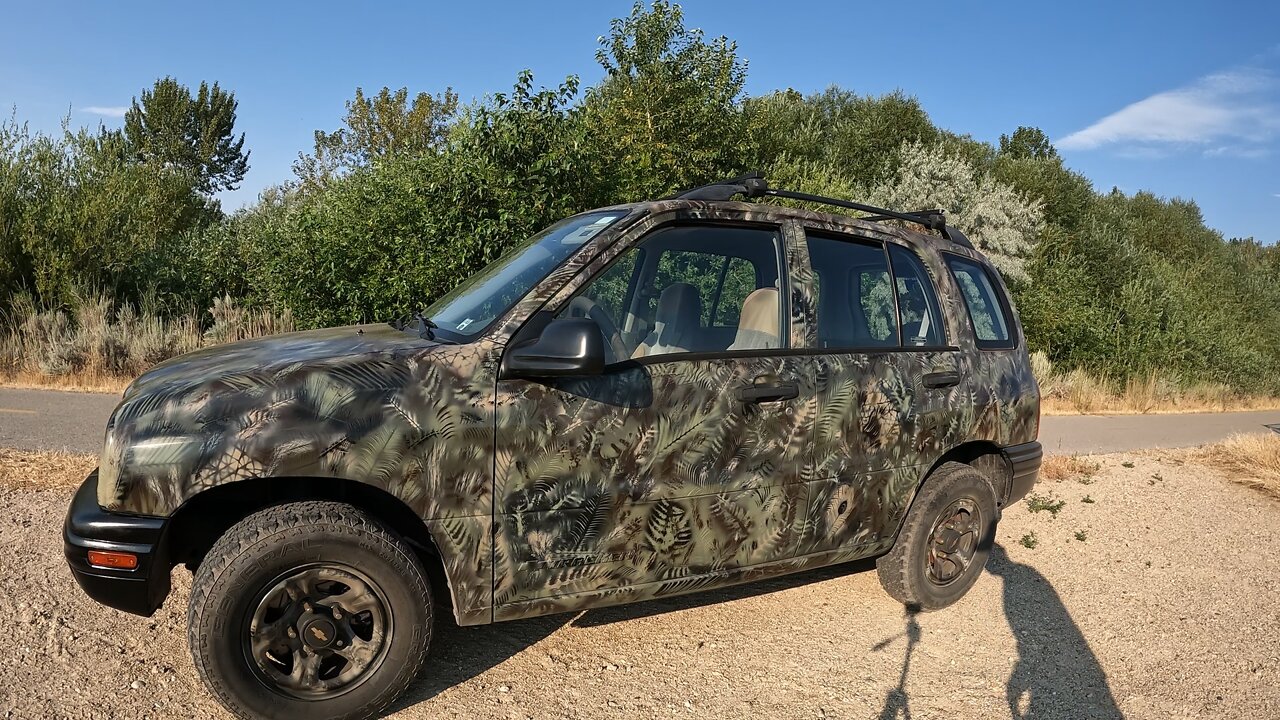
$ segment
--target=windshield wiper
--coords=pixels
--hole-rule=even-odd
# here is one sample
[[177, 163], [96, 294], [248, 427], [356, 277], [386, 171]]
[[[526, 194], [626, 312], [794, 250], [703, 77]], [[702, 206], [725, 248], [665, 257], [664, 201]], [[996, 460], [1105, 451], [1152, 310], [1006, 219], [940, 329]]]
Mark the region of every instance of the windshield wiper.
[[425, 315], [419, 310], [415, 310], [408, 317], [396, 321], [392, 323], [398, 330], [415, 333], [421, 338], [432, 340], [437, 340], [433, 331], [439, 328], [438, 324]]
[[415, 321], [419, 336], [432, 340], [436, 340], [434, 330], [440, 328], [436, 323], [416, 309], [413, 314], [413, 320]]

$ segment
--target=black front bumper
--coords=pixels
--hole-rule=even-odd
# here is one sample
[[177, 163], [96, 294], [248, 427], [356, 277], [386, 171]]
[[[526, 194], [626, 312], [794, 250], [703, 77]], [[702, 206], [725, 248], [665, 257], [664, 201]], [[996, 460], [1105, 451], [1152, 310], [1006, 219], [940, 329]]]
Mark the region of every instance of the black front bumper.
[[[170, 589], [170, 565], [161, 551], [165, 519], [113, 513], [103, 510], [97, 503], [97, 473], [96, 469], [84, 482], [74, 496], [64, 526], [64, 551], [75, 580], [91, 598], [108, 606], [139, 615], [150, 616], [162, 604]], [[138, 555], [138, 567], [132, 570], [105, 568], [90, 565], [87, 554], [91, 550], [126, 552]]]
[[1009, 463], [1011, 472], [1010, 478], [1009, 493], [1004, 506], [1010, 505], [1024, 498], [1029, 492], [1037, 480], [1043, 459], [1043, 450], [1041, 445], [1037, 440], [1032, 442], [1004, 447], [1003, 452]]

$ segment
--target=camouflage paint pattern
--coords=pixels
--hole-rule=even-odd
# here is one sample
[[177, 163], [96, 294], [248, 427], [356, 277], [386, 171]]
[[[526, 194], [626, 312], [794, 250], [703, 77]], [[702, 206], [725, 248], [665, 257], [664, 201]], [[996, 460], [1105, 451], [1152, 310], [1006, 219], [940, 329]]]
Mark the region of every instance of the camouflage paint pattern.
[[[378, 324], [281, 335], [206, 350], [158, 365], [131, 385], [109, 424], [101, 464], [98, 501], [112, 511], [168, 516], [204, 489], [237, 481], [264, 482], [273, 477], [333, 477], [374, 485], [422, 516], [443, 560], [459, 624], [474, 624], [682, 593], [876, 554], [889, 548], [920, 481], [948, 450], [975, 440], [1003, 446], [1035, 439], [1038, 395], [1024, 349], [985, 352], [975, 349], [958, 289], [933, 247], [980, 258], [945, 241], [891, 227], [787, 208], [733, 203], [663, 201], [627, 207], [631, 213], [592, 239], [470, 345], [440, 344]], [[649, 357], [612, 366], [601, 376], [552, 381], [500, 379], [501, 352], [537, 310], [557, 310], [620, 253], [663, 224], [703, 220], [779, 225], [792, 289], [786, 299], [789, 349]], [[806, 227], [914, 247], [935, 279], [950, 347], [849, 352], [817, 349], [815, 286], [804, 239]], [[796, 399], [752, 405], [739, 401], [733, 392], [763, 374], [797, 383]], [[925, 389], [920, 376], [936, 369], [959, 369], [963, 381], [949, 389]]]

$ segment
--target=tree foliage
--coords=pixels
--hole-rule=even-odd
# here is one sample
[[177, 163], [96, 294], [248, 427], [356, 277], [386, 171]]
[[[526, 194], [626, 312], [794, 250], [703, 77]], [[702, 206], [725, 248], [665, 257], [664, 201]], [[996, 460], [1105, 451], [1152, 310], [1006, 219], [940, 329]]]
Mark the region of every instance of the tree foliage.
[[917, 142], [904, 145], [899, 154], [900, 163], [895, 177], [872, 189], [870, 195], [875, 203], [887, 207], [914, 210], [941, 208], [947, 215], [948, 223], [961, 229], [975, 245], [987, 255], [1008, 281], [1021, 284], [1029, 280], [1025, 265], [1044, 228], [1042, 200], [1027, 198], [1012, 186], [996, 180], [990, 173], [977, 170], [962, 156], [948, 151], [943, 145], [927, 146]]
[[384, 86], [376, 95], [368, 98], [360, 87], [356, 89], [354, 98], [346, 103], [347, 112], [343, 127], [331, 132], [316, 130], [314, 149], [310, 154], [300, 153], [293, 169], [303, 182], [318, 184], [345, 170], [366, 165], [378, 159], [400, 156], [412, 156], [437, 151], [445, 141], [451, 123], [458, 112], [460, 98], [449, 88], [437, 95], [420, 92], [410, 102], [408, 88], [401, 88], [395, 92]]
[[701, 30], [685, 28], [681, 6], [658, 0], [648, 8], [638, 1], [628, 17], [613, 20], [609, 35], [601, 38], [596, 58], [607, 74], [599, 85], [587, 91], [580, 116], [597, 174], [611, 181], [602, 190], [601, 201], [654, 197], [722, 178], [738, 170], [740, 144], [744, 128], [739, 105], [746, 77], [746, 62], [738, 58], [736, 44], [724, 37], [708, 41]]
[[244, 135], [234, 135], [237, 105], [234, 94], [223, 90], [216, 82], [211, 86], [202, 81], [195, 96], [173, 77], [158, 79], [150, 90], [144, 90], [125, 114], [124, 132], [128, 153], [143, 164], [186, 171], [200, 192], [210, 194], [238, 187], [248, 169], [249, 152], [244, 150]]
[[[612, 22], [596, 53], [605, 78], [583, 90], [574, 76], [547, 88], [523, 71], [509, 90], [464, 104], [448, 87], [436, 94], [384, 88], [370, 96], [357, 88], [337, 131], [316, 131], [314, 148], [296, 163], [297, 180], [264, 192], [257, 203], [224, 217], [210, 194], [239, 184], [249, 158], [234, 130], [235, 96], [204, 83], [194, 96], [170, 77], [159, 80], [133, 104], [124, 129], [32, 134], [14, 119], [0, 126], [0, 295], [56, 306], [86, 286], [177, 312], [206, 307], [225, 292], [274, 311], [290, 310], [303, 327], [390, 318], [423, 307], [522, 239], [568, 214], [612, 203], [639, 200], [760, 168], [775, 186], [868, 201], [907, 210], [938, 207], [994, 261], [1011, 284], [1032, 349], [1044, 351], [1059, 368], [1082, 367], [1118, 380], [1155, 371], [1179, 382], [1220, 382], [1242, 390], [1280, 392], [1280, 249], [1247, 239], [1226, 240], [1207, 226], [1193, 201], [1095, 190], [1086, 178], [1067, 167], [1042, 130], [1020, 126], [993, 145], [937, 127], [916, 99], [901, 91], [872, 97], [837, 87], [807, 96], [789, 89], [753, 97], [744, 94], [747, 66], [731, 40], [686, 27], [680, 6], [658, 0]], [[874, 290], [862, 302], [885, 304]]]

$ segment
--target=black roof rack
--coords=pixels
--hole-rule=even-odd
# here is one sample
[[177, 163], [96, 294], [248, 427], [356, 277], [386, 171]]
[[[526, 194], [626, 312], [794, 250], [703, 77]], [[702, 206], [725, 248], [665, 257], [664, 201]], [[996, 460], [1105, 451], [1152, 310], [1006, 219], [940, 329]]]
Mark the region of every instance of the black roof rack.
[[955, 243], [973, 249], [972, 245], [964, 235], [953, 227], [946, 225], [943, 210], [937, 209], [909, 212], [900, 212], [849, 201], [805, 193], [767, 187], [767, 182], [759, 172], [752, 172], [730, 179], [692, 189], [675, 195], [670, 199], [717, 200], [729, 200], [741, 194], [748, 198], [779, 197], [851, 209], [872, 214], [858, 219], [869, 221], [879, 221], [893, 219], [914, 223], [938, 232], [945, 238]]

